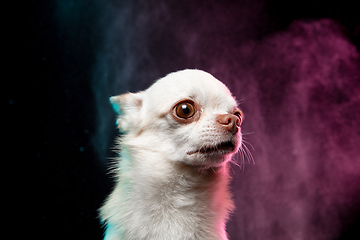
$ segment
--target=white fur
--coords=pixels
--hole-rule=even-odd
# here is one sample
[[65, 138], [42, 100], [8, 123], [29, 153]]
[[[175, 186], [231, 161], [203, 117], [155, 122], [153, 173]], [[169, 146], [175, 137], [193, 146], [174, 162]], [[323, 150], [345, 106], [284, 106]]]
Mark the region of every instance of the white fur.
[[[119, 151], [119, 159], [116, 169], [117, 185], [100, 210], [102, 220], [107, 227], [105, 239], [109, 240], [128, 239], [135, 240], [140, 239], [173, 240], [198, 239], [227, 239], [225, 228], [225, 222], [233, 206], [228, 188], [229, 177], [228, 172], [228, 162], [241, 145], [241, 136], [240, 129], [236, 134], [226, 130], [217, 122], [217, 116], [225, 114], [233, 114], [237, 104], [226, 86], [209, 74], [199, 70], [185, 70], [173, 73], [159, 80], [146, 90], [138, 93], [129, 93], [113, 97], [109, 99], [120, 114], [117, 120], [118, 127], [124, 135], [118, 139]], [[197, 106], [197, 119], [186, 122], [182, 122], [174, 117], [174, 105], [182, 100], [192, 100]], [[233, 151], [224, 153], [202, 153], [196, 151], [205, 147], [214, 146], [229, 139], [233, 140], [235, 147]]]

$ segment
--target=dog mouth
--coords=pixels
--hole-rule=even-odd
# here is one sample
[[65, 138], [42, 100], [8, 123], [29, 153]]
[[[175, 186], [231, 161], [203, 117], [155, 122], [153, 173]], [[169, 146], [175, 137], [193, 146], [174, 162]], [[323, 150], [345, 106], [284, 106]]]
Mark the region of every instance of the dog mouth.
[[233, 141], [229, 140], [230, 141], [225, 141], [220, 143], [216, 145], [208, 146], [201, 147], [200, 149], [186, 153], [189, 155], [196, 154], [194, 153], [209, 154], [226, 154], [230, 153], [234, 151], [236, 147]]

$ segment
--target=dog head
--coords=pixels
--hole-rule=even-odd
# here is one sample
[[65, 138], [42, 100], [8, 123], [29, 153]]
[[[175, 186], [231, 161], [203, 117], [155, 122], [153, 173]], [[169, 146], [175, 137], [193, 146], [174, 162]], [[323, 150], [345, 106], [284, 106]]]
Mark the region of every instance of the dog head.
[[136, 93], [129, 93], [109, 98], [115, 110], [119, 115], [117, 122], [120, 131], [124, 133], [122, 143], [131, 149], [147, 152], [151, 154], [155, 153], [163, 158], [173, 161], [179, 161], [186, 164], [207, 167], [219, 166], [230, 159], [232, 155], [238, 151], [242, 140], [240, 128], [244, 114], [238, 109], [236, 101], [226, 86], [211, 75], [203, 71], [197, 70], [183, 70], [169, 74], [156, 82], [147, 90]]

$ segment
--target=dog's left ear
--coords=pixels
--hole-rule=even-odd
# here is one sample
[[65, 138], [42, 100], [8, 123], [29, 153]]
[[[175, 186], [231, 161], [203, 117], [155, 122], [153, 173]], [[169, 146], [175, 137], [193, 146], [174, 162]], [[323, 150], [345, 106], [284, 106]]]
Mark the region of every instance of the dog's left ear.
[[136, 93], [128, 93], [116, 96], [110, 97], [110, 103], [112, 104], [114, 111], [118, 114], [119, 114], [118, 118], [116, 122], [121, 132], [126, 133], [135, 125], [137, 124], [138, 120], [138, 114], [142, 106], [142, 93], [144, 92], [140, 92]]

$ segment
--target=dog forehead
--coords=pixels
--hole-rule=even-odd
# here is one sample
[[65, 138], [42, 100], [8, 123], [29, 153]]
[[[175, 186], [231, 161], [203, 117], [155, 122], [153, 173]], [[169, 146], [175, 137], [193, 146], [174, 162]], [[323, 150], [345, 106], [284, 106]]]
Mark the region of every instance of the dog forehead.
[[185, 99], [190, 99], [204, 103], [208, 103], [226, 106], [231, 105], [236, 105], [236, 102], [228, 89], [225, 85], [210, 74], [200, 70], [182, 70], [168, 75], [154, 83], [147, 91], [148, 101], [160, 105], [164, 108], [168, 108], [178, 101]]

